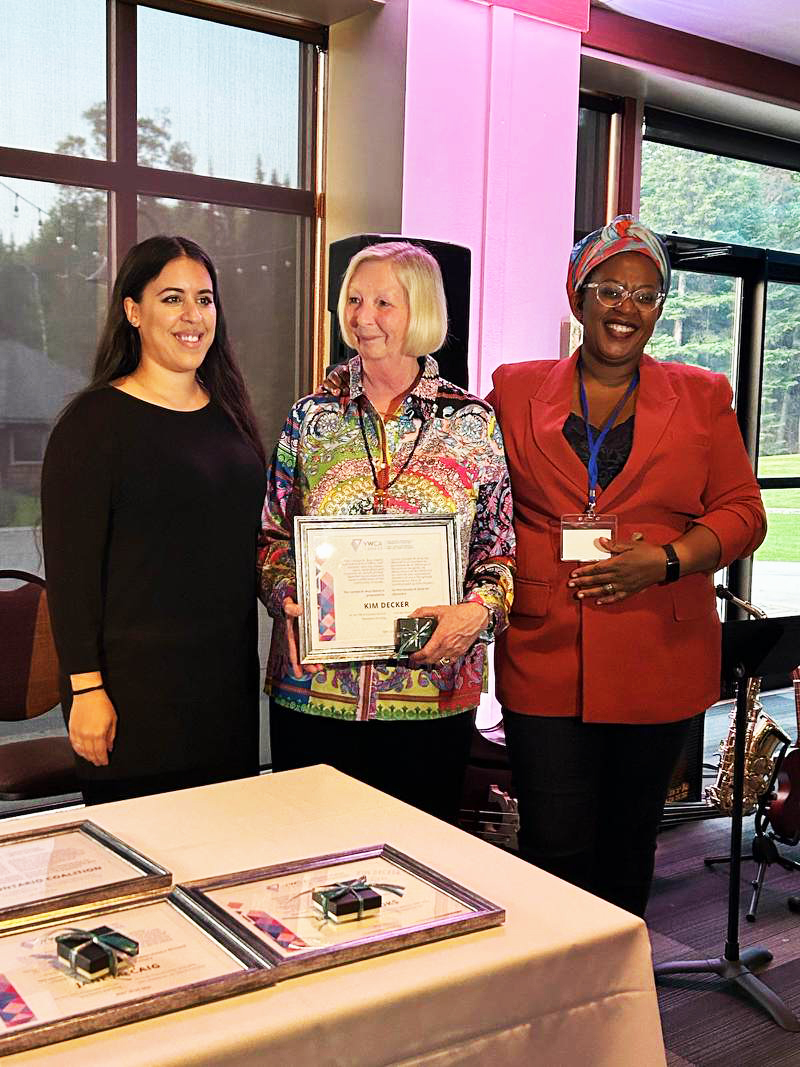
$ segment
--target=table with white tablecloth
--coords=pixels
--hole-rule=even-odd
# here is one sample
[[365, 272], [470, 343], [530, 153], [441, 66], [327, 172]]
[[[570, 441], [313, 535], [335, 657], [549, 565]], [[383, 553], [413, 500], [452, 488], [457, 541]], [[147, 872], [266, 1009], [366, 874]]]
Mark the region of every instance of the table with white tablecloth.
[[[9, 1057], [12, 1064], [112, 1064], [116, 1067], [179, 1067], [225, 1064], [289, 1067], [431, 1066], [664, 1067], [665, 1059], [647, 932], [642, 921], [547, 874], [498, 849], [326, 767], [317, 767], [94, 807], [84, 815], [172, 871], [176, 883], [386, 842], [507, 910], [505, 924], [279, 982], [272, 987]], [[85, 813], [72, 811], [5, 821], [3, 833], [80, 819]]]

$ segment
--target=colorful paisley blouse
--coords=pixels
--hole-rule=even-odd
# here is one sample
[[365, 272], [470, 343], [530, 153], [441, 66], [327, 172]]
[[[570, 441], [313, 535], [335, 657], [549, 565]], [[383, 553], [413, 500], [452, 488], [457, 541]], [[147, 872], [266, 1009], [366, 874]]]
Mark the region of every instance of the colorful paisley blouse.
[[352, 720], [430, 719], [476, 707], [483, 687], [486, 645], [480, 640], [460, 659], [425, 671], [383, 662], [340, 664], [296, 680], [289, 667], [282, 608], [284, 597], [296, 598], [292, 528], [295, 514], [361, 515], [373, 512], [374, 481], [362, 434], [363, 426], [376, 467], [382, 466], [381, 455], [390, 462], [389, 487], [384, 506], [387, 514], [458, 512], [462, 521], [461, 561], [465, 579], [464, 600], [481, 603], [489, 609], [496, 632], [505, 627], [512, 599], [514, 542], [510, 487], [501, 434], [490, 406], [439, 377], [436, 360], [426, 356], [421, 378], [393, 417], [383, 420], [363, 394], [360, 356], [334, 369], [317, 392], [298, 401], [289, 414], [270, 464], [259, 551], [260, 596], [275, 620], [265, 688], [279, 704], [302, 712]]

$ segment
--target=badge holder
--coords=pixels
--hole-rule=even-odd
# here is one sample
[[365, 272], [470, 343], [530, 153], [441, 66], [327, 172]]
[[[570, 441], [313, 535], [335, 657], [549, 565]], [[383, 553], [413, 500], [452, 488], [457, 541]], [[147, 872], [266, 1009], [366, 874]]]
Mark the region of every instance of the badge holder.
[[598, 477], [598, 458], [602, 445], [627, 401], [639, 384], [639, 371], [636, 371], [625, 392], [607, 418], [596, 438], [590, 423], [588, 401], [579, 359], [578, 366], [581, 406], [589, 451], [587, 466], [588, 480], [588, 497], [586, 511], [582, 514], [569, 514], [561, 516], [561, 561], [578, 562], [592, 562], [609, 558], [611, 553], [596, 546], [595, 541], [602, 536], [612, 541], [617, 539], [617, 516], [610, 514], [596, 514], [596, 504]]
[[594, 542], [601, 537], [616, 541], [617, 535], [617, 516], [607, 514], [598, 514], [588, 511], [582, 514], [569, 514], [561, 516], [561, 561], [580, 562], [590, 562], [609, 558], [611, 553], [598, 547]]

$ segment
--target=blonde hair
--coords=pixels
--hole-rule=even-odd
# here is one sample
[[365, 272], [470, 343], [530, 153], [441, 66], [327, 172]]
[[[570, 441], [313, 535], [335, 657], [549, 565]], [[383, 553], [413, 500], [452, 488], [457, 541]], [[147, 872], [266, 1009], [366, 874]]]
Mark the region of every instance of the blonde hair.
[[448, 317], [441, 271], [438, 263], [431, 253], [423, 247], [404, 241], [393, 241], [369, 245], [358, 252], [351, 258], [341, 284], [337, 309], [341, 333], [347, 345], [355, 349], [357, 341], [348, 327], [346, 313], [349, 290], [354, 273], [362, 263], [372, 260], [388, 261], [406, 293], [409, 307], [409, 324], [405, 342], [405, 355], [419, 357], [437, 351], [443, 344], [447, 335]]

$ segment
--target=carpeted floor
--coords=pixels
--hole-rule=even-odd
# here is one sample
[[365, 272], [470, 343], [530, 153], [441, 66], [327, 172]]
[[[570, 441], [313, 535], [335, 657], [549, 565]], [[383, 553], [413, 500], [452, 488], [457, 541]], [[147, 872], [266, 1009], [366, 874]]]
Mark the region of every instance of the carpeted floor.
[[[713, 976], [681, 975], [658, 979], [659, 1000], [669, 1067], [800, 1067], [800, 1034], [785, 1032], [735, 987]], [[727, 928], [728, 864], [705, 868], [703, 857], [728, 853], [730, 820], [714, 819], [673, 827], [660, 834], [654, 887], [647, 915], [655, 962], [716, 957], [723, 955]], [[740, 946], [759, 945], [771, 950], [775, 960], [759, 975], [800, 1018], [800, 915], [790, 912], [786, 903], [788, 895], [800, 895], [800, 873], [787, 872], [775, 865], [768, 869], [755, 924], [745, 921], [755, 869], [751, 860], [743, 863], [740, 934]], [[745, 820], [744, 855], [749, 854], [753, 817]], [[789, 857], [800, 861], [800, 847], [785, 851]]]

